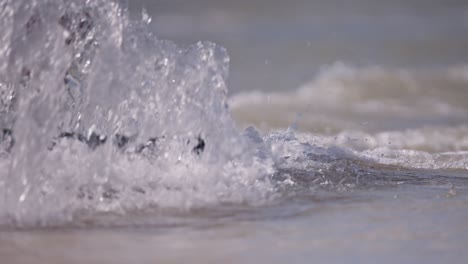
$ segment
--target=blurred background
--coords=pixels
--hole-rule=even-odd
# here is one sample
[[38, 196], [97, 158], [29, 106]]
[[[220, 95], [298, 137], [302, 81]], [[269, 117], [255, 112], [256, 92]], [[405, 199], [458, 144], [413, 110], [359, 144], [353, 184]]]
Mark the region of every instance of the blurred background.
[[160, 37], [170, 39], [182, 44], [192, 43], [201, 40], [210, 40], [226, 47], [231, 57], [230, 93], [248, 90], [283, 90], [294, 89], [311, 79], [320, 67], [339, 61], [358, 66], [375, 65], [397, 67], [439, 67], [466, 62], [468, 58], [468, 0], [440, 0], [436, 1], [412, 0], [379, 1], [375, 0], [290, 0], [286, 1], [270, 0], [132, 0], [129, 4], [133, 14], [138, 15], [144, 7], [152, 17], [151, 26]]
[[454, 126], [468, 124], [468, 7], [468, 0], [440, 0], [436, 1], [416, 0], [373, 1], [369, 0], [290, 0], [286, 1], [262, 0], [133, 0], [128, 2], [132, 16], [140, 20], [143, 8], [152, 18], [150, 27], [161, 39], [171, 39], [182, 46], [202, 40], [215, 42], [225, 47], [230, 55], [231, 60], [228, 84], [233, 113], [237, 121], [244, 126], [251, 124], [267, 129], [282, 128], [297, 124], [301, 130], [324, 133], [353, 129], [376, 131], [416, 128], [428, 126]]

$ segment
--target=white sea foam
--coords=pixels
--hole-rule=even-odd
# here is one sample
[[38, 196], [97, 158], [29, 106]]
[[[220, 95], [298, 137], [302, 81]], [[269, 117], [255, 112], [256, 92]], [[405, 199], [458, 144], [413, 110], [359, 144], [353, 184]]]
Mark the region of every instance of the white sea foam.
[[230, 104], [237, 119], [243, 123], [261, 125], [268, 127], [284, 127], [292, 123], [297, 113], [302, 113], [299, 123], [303, 130], [318, 132], [330, 131], [335, 132], [345, 129], [359, 129], [379, 131], [419, 127], [423, 125], [441, 125], [466, 124], [468, 116], [468, 106], [465, 101], [468, 96], [468, 83], [466, 79], [466, 66], [455, 66], [447, 69], [417, 70], [394, 69], [379, 67], [354, 67], [339, 63], [326, 67], [310, 82], [292, 92], [282, 93], [249, 92], [237, 95], [230, 99]]

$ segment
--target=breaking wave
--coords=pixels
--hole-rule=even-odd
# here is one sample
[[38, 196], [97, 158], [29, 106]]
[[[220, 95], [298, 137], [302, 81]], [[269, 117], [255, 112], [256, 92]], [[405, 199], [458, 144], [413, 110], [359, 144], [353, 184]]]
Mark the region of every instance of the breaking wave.
[[[79, 224], [80, 217], [111, 213], [124, 216], [133, 212], [180, 211], [217, 206], [242, 205], [254, 206], [267, 204], [281, 196], [321, 189], [338, 191], [368, 186], [394, 185], [398, 182], [417, 178], [421, 175], [417, 169], [449, 169], [459, 178], [467, 169], [467, 148], [466, 127], [447, 129], [446, 134], [453, 134], [454, 141], [431, 140], [434, 131], [426, 133], [426, 144], [418, 150], [418, 143], [402, 139], [417, 135], [425, 130], [409, 130], [405, 132], [360, 132], [337, 129], [343, 134], [325, 135], [298, 132], [293, 129], [263, 135], [251, 126], [241, 133], [237, 128], [228, 106], [226, 82], [229, 58], [225, 50], [214, 43], [200, 42], [185, 48], [157, 38], [147, 28], [148, 17], [145, 13], [141, 21], [130, 21], [127, 9], [112, 1], [50, 0], [30, 1], [0, 0], [0, 21], [3, 33], [0, 40], [0, 226], [47, 226]], [[432, 89], [414, 108], [414, 97], [398, 100], [387, 86], [406, 88], [413, 80], [401, 72], [393, 72], [388, 77], [380, 67], [357, 72], [339, 65], [292, 95], [242, 95], [231, 101], [234, 111], [273, 106], [288, 115], [302, 110], [288, 107], [296, 103], [324, 107], [338, 106], [337, 111], [348, 112], [350, 108], [357, 113], [390, 113], [398, 115], [404, 107], [433, 115], [466, 118], [465, 104], [457, 94], [465, 92], [466, 74], [461, 70], [443, 79], [457, 84], [453, 96], [433, 107], [434, 98], [444, 98], [445, 94]], [[386, 144], [388, 136], [401, 138], [390, 147]], [[404, 175], [394, 170], [395, 166], [409, 169]], [[348, 83], [348, 78], [357, 74], [356, 82]], [[355, 134], [361, 143], [347, 140]], [[435, 85], [431, 78], [422, 81]], [[343, 76], [337, 80], [329, 76]], [[367, 104], [361, 105], [364, 96]], [[359, 106], [355, 97], [360, 97]]]
[[336, 63], [328, 67], [324, 67], [313, 80], [293, 92], [283, 93], [250, 92], [237, 95], [230, 99], [230, 103], [236, 118], [244, 122], [259, 125], [266, 123], [269, 128], [288, 126], [296, 117], [298, 113], [303, 113], [298, 121], [303, 130], [324, 133], [336, 133], [346, 129], [353, 129], [373, 131], [398, 130], [409, 128], [415, 129], [425, 126], [451, 126], [468, 123], [468, 106], [465, 101], [468, 96], [468, 68], [465, 64], [446, 68], [421, 70], [413, 69], [395, 69], [376, 66], [372, 67], [355, 67], [341, 63]]

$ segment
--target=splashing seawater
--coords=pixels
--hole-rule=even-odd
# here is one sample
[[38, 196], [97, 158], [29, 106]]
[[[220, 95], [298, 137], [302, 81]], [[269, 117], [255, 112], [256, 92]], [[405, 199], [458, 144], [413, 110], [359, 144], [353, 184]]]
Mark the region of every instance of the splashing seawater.
[[1, 119], [1, 134], [0, 223], [14, 222], [19, 224], [38, 223], [47, 224], [69, 220], [79, 210], [121, 212], [154, 206], [159, 207], [191, 208], [221, 203], [261, 203], [271, 195], [273, 188], [268, 176], [272, 171], [271, 162], [266, 158], [259, 158], [236, 129], [227, 107], [225, 83], [229, 59], [224, 49], [212, 43], [201, 42], [183, 49], [170, 42], [158, 39], [147, 30], [145, 22], [130, 21], [126, 10], [111, 1], [7, 1], [0, 3], [1, 21], [3, 32], [0, 45]]
[[401, 181], [403, 177], [383, 177], [396, 175], [391, 166], [400, 166], [405, 157], [417, 157], [423, 169], [442, 168], [450, 160], [451, 169], [464, 169], [466, 155], [430, 156], [425, 159], [421, 153], [393, 151], [383, 159], [384, 149], [371, 150], [337, 146], [331, 140], [289, 131], [269, 134], [263, 137], [252, 126], [239, 134], [228, 108], [226, 82], [229, 58], [224, 48], [212, 43], [202, 42], [183, 48], [154, 36], [147, 28], [150, 17], [144, 12], [142, 21], [131, 21], [125, 7], [108, 0], [85, 1], [75, 0], [0, 0], [0, 22], [3, 33], [0, 40], [0, 226], [48, 226], [74, 224], [79, 216], [106, 213], [122, 214], [163, 209], [187, 210], [233, 204], [262, 205], [285, 193], [310, 192], [318, 188], [341, 190], [361, 185], [382, 185], [386, 182]]

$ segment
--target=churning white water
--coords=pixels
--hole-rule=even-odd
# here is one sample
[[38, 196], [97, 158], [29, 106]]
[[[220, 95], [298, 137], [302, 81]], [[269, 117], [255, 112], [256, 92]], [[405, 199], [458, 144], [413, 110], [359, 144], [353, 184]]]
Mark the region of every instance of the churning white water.
[[[65, 258], [70, 263], [128, 263], [140, 260], [150, 261], [154, 247], [162, 249], [157, 259], [168, 261], [184, 251], [182, 258], [202, 263], [229, 260], [235, 262], [303, 262], [312, 256], [324, 261], [338, 249], [345, 255], [331, 257], [329, 262], [339, 262], [347, 255], [351, 261], [359, 261], [361, 253], [384, 262], [402, 244], [408, 256], [419, 256], [418, 249], [426, 253], [425, 261], [459, 261], [464, 254], [459, 247], [468, 241], [468, 229], [464, 220], [468, 214], [468, 69], [462, 65], [424, 70], [383, 67], [359, 67], [339, 62], [323, 68], [312, 80], [296, 90], [287, 92], [247, 91], [228, 97], [227, 83], [230, 59], [224, 48], [209, 41], [183, 46], [159, 38], [148, 28], [152, 18], [144, 11], [140, 20], [131, 19], [126, 6], [109, 0], [0, 0], [0, 192], [0, 255], [13, 262], [33, 263], [28, 252], [55, 264], [58, 252], [70, 252]], [[122, 249], [112, 254], [103, 253], [111, 248]], [[131, 233], [127, 227], [149, 231]], [[82, 254], [90, 244], [92, 255]], [[415, 258], [398, 257], [404, 262]], [[96, 231], [84, 231], [83, 226]]]

